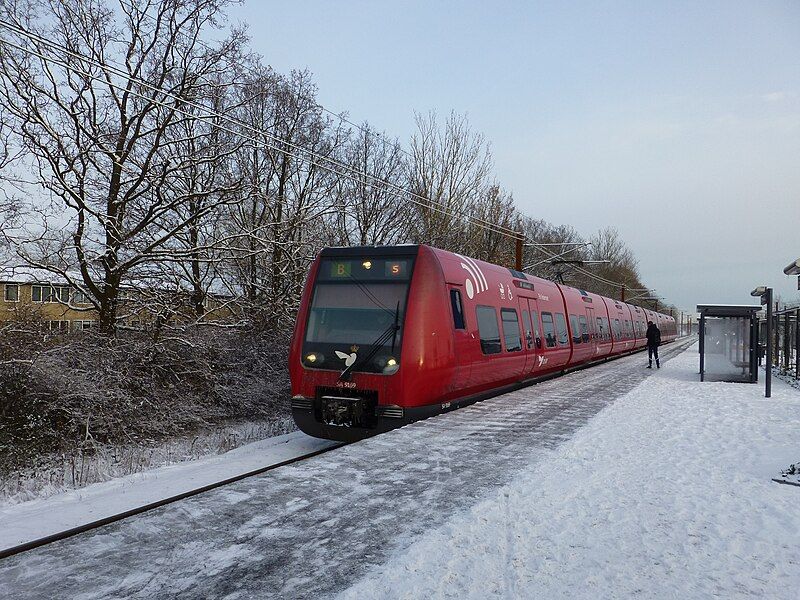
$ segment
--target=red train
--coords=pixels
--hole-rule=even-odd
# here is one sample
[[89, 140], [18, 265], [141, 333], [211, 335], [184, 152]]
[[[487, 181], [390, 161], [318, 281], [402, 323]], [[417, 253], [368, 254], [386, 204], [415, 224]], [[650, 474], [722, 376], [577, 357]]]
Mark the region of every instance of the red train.
[[660, 327], [663, 343], [676, 338], [675, 320], [669, 316], [499, 266], [423, 245], [386, 247], [324, 248], [312, 264], [301, 302], [289, 354], [293, 416], [299, 428], [312, 436], [347, 441], [366, 437], [582, 366], [645, 347], [646, 321], [653, 320]]

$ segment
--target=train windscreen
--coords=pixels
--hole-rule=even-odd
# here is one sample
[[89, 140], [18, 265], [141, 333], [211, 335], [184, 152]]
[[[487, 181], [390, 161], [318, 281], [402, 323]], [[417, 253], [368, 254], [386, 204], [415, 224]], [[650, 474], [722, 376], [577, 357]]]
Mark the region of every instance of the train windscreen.
[[361, 258], [323, 259], [318, 270], [305, 333], [302, 362], [308, 367], [339, 370], [352, 366], [355, 371], [383, 373], [390, 374], [399, 368], [400, 352], [407, 296], [413, 267], [413, 258]]

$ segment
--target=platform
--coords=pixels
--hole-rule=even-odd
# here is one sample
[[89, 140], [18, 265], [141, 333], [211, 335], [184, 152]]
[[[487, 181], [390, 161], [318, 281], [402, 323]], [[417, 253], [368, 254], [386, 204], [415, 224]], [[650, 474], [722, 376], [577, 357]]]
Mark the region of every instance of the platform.
[[[507, 564], [517, 576], [540, 573], [544, 581], [555, 576], [544, 564], [530, 563], [551, 557], [558, 568], [569, 572], [571, 558], [603, 540], [594, 534], [614, 530], [614, 518], [636, 527], [613, 502], [615, 482], [592, 479], [592, 468], [571, 469], [573, 460], [591, 466], [571, 446], [589, 422], [601, 437], [580, 443], [576, 448], [601, 448], [603, 427], [614, 423], [615, 403], [625, 396], [626, 406], [637, 414], [636, 390], [647, 381], [661, 379], [663, 389], [680, 391], [684, 385], [699, 386], [694, 369], [671, 373], [670, 362], [684, 346], [673, 344], [662, 348], [662, 370], [645, 370], [646, 357], [639, 354], [580, 371], [345, 447], [303, 463], [220, 489], [88, 534], [0, 562], [0, 585], [22, 599], [58, 596], [167, 598], [182, 597], [316, 597], [340, 593], [350, 597], [392, 597], [407, 585], [412, 597], [434, 597], [442, 578], [431, 574], [427, 563], [457, 574], [448, 581], [455, 593], [458, 585], [511, 586], [500, 596], [524, 598], [529, 588], [487, 571], [484, 583], [468, 580], [480, 564]], [[524, 544], [519, 531], [552, 523], [575, 539], [548, 542], [562, 545], [514, 557], [497, 552], [497, 544]], [[602, 456], [621, 461], [620, 473], [658, 478], [659, 464], [643, 473], [636, 449], [637, 440], [625, 433], [626, 423], [618, 423], [614, 436], [631, 454]], [[488, 501], [501, 519], [504, 504], [514, 510], [489, 539], [471, 540], [469, 522]], [[520, 476], [556, 464], [555, 484], [526, 497], [517, 492]], [[418, 545], [431, 543], [431, 538], [455, 543], [443, 557], [440, 548], [427, 557]], [[585, 508], [572, 514], [553, 511], [559, 505]], [[655, 506], [651, 509], [669, 521], [668, 509]], [[648, 428], [662, 428], [643, 414]], [[637, 548], [617, 548], [618, 552], [637, 552]], [[528, 523], [518, 523], [521, 514], [527, 514]], [[675, 424], [681, 415], [667, 413]], [[598, 565], [583, 561], [591, 572]], [[675, 449], [681, 449], [680, 437], [675, 437]], [[738, 389], [755, 390], [753, 386], [733, 386]], [[677, 429], [666, 438], [682, 435]]]

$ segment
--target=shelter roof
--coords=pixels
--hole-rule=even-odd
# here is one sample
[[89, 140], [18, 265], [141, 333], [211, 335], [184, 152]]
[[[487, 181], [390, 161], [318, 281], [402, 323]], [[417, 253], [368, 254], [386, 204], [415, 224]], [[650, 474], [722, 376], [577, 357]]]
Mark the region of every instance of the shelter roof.
[[761, 305], [745, 305], [723, 304], [699, 304], [696, 311], [702, 315], [711, 317], [740, 316], [750, 316], [762, 310]]

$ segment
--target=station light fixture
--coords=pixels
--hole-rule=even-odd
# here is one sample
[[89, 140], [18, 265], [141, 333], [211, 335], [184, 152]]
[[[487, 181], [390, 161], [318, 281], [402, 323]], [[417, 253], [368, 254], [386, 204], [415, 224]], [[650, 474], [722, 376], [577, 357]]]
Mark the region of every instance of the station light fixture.
[[797, 289], [800, 290], [800, 257], [794, 261], [784, 268], [784, 273], [787, 275], [797, 275]]
[[750, 295], [754, 297], [760, 297], [767, 293], [767, 287], [765, 286], [759, 286], [757, 287], [751, 291]]
[[800, 275], [800, 257], [794, 261], [784, 268], [784, 273], [787, 275]]

